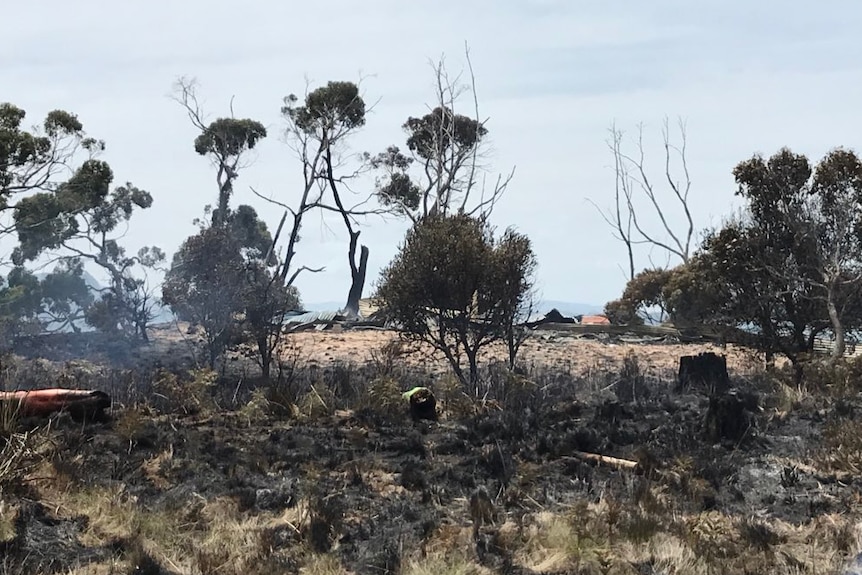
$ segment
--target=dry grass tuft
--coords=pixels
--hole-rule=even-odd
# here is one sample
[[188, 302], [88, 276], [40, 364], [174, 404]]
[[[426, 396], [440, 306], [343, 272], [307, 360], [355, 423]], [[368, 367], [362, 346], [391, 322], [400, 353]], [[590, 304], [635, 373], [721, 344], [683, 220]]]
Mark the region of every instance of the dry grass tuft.
[[624, 545], [620, 550], [620, 554], [627, 557], [634, 562], [651, 566], [651, 572], [669, 575], [709, 575], [713, 572], [705, 562], [688, 546], [682, 540], [675, 536], [667, 533], [661, 533], [652, 538], [646, 545], [631, 546], [628, 550]]
[[304, 564], [300, 567], [299, 572], [302, 575], [347, 575], [348, 573], [337, 558], [330, 554], [311, 554], [305, 559]]
[[91, 519], [81, 539], [83, 544], [90, 546], [106, 545], [118, 541], [132, 541], [133, 545], [127, 547], [127, 559], [132, 562], [147, 558], [180, 573], [220, 573], [242, 575], [254, 575], [277, 572], [278, 568], [272, 564], [272, 545], [266, 534], [281, 528], [292, 532], [297, 528], [290, 520], [302, 525], [302, 504], [279, 517], [266, 513], [253, 514], [239, 511], [238, 503], [232, 498], [218, 498], [208, 501], [200, 499], [188, 503], [184, 508], [168, 511], [143, 510], [120, 488], [90, 488], [78, 491], [56, 494], [56, 506], [68, 516], [87, 515]]
[[432, 391], [437, 399], [438, 405], [438, 410], [444, 418], [457, 420], [467, 418], [476, 414], [477, 408], [473, 400], [465, 391], [464, 387], [458, 379], [454, 375], [446, 374], [437, 379], [432, 386]]
[[6, 491], [20, 487], [26, 476], [45, 460], [49, 427], [40, 427], [24, 431], [19, 430], [19, 405], [15, 403], [0, 403], [0, 502]]
[[306, 420], [313, 420], [331, 416], [336, 411], [336, 399], [334, 393], [329, 389], [321, 385], [311, 385], [310, 390], [299, 397], [297, 403], [297, 411], [299, 416]]
[[568, 570], [588, 569], [590, 565], [601, 563], [609, 549], [609, 544], [599, 531], [591, 529], [591, 511], [584, 507], [577, 512], [566, 517], [548, 512], [541, 512], [534, 516], [530, 524], [526, 526], [522, 533], [523, 546], [514, 553], [516, 562], [526, 569], [541, 573]]
[[0, 543], [9, 541], [15, 537], [15, 530], [13, 520], [16, 513], [15, 509], [9, 504], [2, 500], [0, 500]]
[[402, 396], [403, 390], [400, 389], [397, 381], [390, 377], [380, 377], [373, 380], [368, 386], [360, 398], [359, 405], [356, 407], [366, 408], [380, 415], [389, 416], [393, 414], [406, 412], [405, 402]]
[[855, 475], [862, 472], [862, 422], [856, 419], [840, 419], [826, 424], [823, 431], [823, 442], [821, 448], [815, 454], [814, 458], [818, 466], [828, 470], [848, 472]]
[[427, 556], [423, 558], [408, 560], [401, 570], [402, 575], [489, 575], [493, 571], [481, 566], [471, 559], [463, 551], [453, 553], [441, 553]]
[[191, 415], [212, 413], [217, 408], [212, 391], [218, 379], [218, 373], [209, 369], [196, 369], [188, 372], [185, 376], [181, 377], [174, 373], [163, 370], [158, 373], [153, 385], [156, 397], [161, 398], [161, 402], [155, 402], [163, 411]]

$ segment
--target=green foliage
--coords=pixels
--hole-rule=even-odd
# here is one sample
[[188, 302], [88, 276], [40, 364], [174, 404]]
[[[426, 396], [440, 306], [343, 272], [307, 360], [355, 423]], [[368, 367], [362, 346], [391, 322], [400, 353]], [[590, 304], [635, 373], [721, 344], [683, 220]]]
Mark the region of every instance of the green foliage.
[[275, 351], [281, 336], [281, 327], [284, 314], [300, 306], [298, 291], [294, 288], [283, 284], [275, 272], [278, 262], [273, 255], [267, 263], [262, 260], [269, 251], [272, 240], [266, 225], [251, 206], [242, 205], [230, 214], [224, 226], [205, 227], [197, 234], [186, 239], [174, 256], [162, 289], [163, 300], [181, 320], [200, 326], [205, 335], [209, 366], [214, 367], [217, 359], [244, 326], [258, 346], [260, 367], [264, 376], [268, 377]]
[[459, 155], [472, 151], [487, 133], [487, 129], [480, 123], [473, 118], [455, 113], [449, 107], [439, 106], [429, 113], [419, 118], [411, 117], [406, 121], [403, 127], [408, 134], [407, 143], [408, 149], [423, 160], [432, 160], [438, 157], [441, 152]]
[[[146, 209], [152, 206], [152, 195], [128, 183], [109, 192], [113, 174], [109, 166], [101, 161], [91, 160], [84, 163], [68, 181], [60, 184], [55, 192], [44, 192], [31, 195], [18, 202], [14, 214], [19, 244], [12, 258], [18, 263], [35, 259], [44, 251], [68, 246], [70, 240], [110, 233], [121, 223], [127, 222], [136, 208]], [[116, 253], [116, 241], [104, 240], [105, 251]]]
[[166, 274], [162, 289], [162, 299], [180, 319], [202, 327], [206, 341], [209, 367], [213, 368], [217, 359], [232, 338], [235, 327], [234, 314], [240, 311], [242, 304], [243, 273], [245, 264], [238, 245], [229, 229], [220, 227], [209, 227], [185, 240], [174, 255], [171, 267]]
[[[255, 251], [256, 258], [263, 258], [269, 249], [273, 240], [266, 223], [260, 220], [255, 209], [248, 205], [240, 205], [230, 215], [230, 224], [233, 235], [240, 246]], [[274, 262], [270, 259], [269, 265]]]
[[[465, 202], [472, 186], [476, 166], [472, 165], [479, 146], [488, 132], [483, 124], [472, 118], [455, 113], [449, 106], [438, 106], [429, 113], [420, 117], [410, 117], [402, 126], [407, 135], [406, 145], [411, 155], [406, 155], [396, 146], [389, 146], [385, 151], [374, 156], [366, 154], [366, 160], [372, 168], [383, 173], [376, 183], [376, 194], [380, 203], [396, 213], [414, 220], [427, 214], [439, 202], [442, 213], [449, 213], [449, 208]], [[411, 176], [410, 169], [414, 163], [418, 164], [423, 175], [420, 183]]]
[[643, 270], [628, 282], [621, 298], [606, 305], [605, 312], [613, 323], [628, 325], [635, 324], [642, 324], [649, 316], [651, 309], [658, 308], [660, 320], [664, 320], [666, 313], [670, 310], [666, 297], [665, 287], [674, 273], [670, 270], [655, 268]]
[[330, 81], [326, 86], [318, 88], [306, 95], [304, 105], [297, 107], [298, 97], [292, 94], [286, 98], [282, 111], [300, 130], [308, 134], [333, 135], [360, 127], [365, 124], [366, 106], [357, 85], [351, 82], [337, 81]]
[[248, 118], [242, 119], [230, 117], [221, 117], [207, 124], [197, 98], [195, 82], [181, 79], [174, 85], [177, 92], [176, 99], [184, 108], [192, 124], [200, 131], [194, 141], [194, 149], [199, 155], [208, 157], [217, 170], [216, 177], [218, 188], [218, 200], [217, 209], [212, 212], [212, 222], [217, 225], [222, 225], [227, 221], [229, 210], [229, 203], [233, 190], [233, 183], [239, 175], [238, 171], [243, 167], [242, 159], [250, 151], [254, 149], [261, 140], [267, 136], [267, 131], [264, 125], [257, 121]]
[[[144, 287], [145, 282], [132, 273], [133, 267], [155, 267], [164, 257], [160, 250], [147, 248], [145, 257], [128, 257], [115, 238], [109, 236], [120, 224], [128, 222], [135, 210], [149, 208], [153, 202], [150, 194], [128, 183], [111, 191], [114, 174], [109, 164], [92, 156], [104, 149], [104, 143], [86, 136], [82, 124], [74, 114], [59, 110], [49, 112], [40, 129], [31, 133], [20, 129], [25, 116], [24, 111], [10, 104], [1, 104], [0, 109], [0, 204], [11, 209], [14, 224], [8, 228], [17, 234], [18, 244], [12, 252], [12, 262], [19, 267], [42, 256], [46, 252], [53, 252], [66, 267], [50, 275], [39, 285], [26, 288], [30, 300], [43, 297], [39, 312], [53, 321], [77, 329], [73, 321], [94, 305], [88, 316], [96, 327], [134, 332], [146, 337], [146, 323], [152, 303]], [[111, 287], [96, 303], [81, 278], [81, 260], [101, 266], [111, 276]], [[72, 168], [77, 150], [85, 150], [91, 156], [78, 166], [66, 180], [58, 181], [60, 171]], [[26, 285], [19, 285], [7, 294], [7, 302], [22, 302], [21, 292]], [[16, 204], [10, 198], [26, 192]]]
[[603, 312], [610, 322], [617, 325], [643, 325], [643, 319], [637, 314], [635, 309], [631, 302], [620, 298], [606, 303]]
[[214, 154], [220, 158], [229, 158], [238, 156], [244, 152], [253, 149], [261, 139], [265, 138], [267, 134], [266, 128], [259, 122], [249, 119], [219, 118], [208, 125], [204, 131], [195, 139], [194, 144], [195, 151], [201, 155]]
[[40, 331], [41, 326], [38, 320], [38, 315], [41, 310], [41, 297], [38, 280], [32, 272], [21, 267], [14, 267], [6, 279], [5, 285], [0, 284], [0, 334], [6, 346], [19, 336]]
[[835, 331], [858, 325], [862, 319], [857, 301], [860, 275], [860, 232], [862, 221], [858, 208], [862, 193], [862, 165], [854, 154], [840, 149], [829, 153], [814, 169], [805, 156], [783, 149], [767, 160], [757, 156], [738, 165], [733, 172], [739, 186], [738, 195], [748, 200], [747, 213], [707, 236], [699, 261], [700, 270], [706, 274], [703, 279], [719, 297], [714, 299], [712, 314], [721, 323], [756, 325], [760, 342], [765, 348], [782, 352], [795, 361], [800, 354], [811, 351], [815, 335], [830, 327]]
[[501, 303], [498, 316], [502, 324], [502, 330], [509, 357], [509, 368], [514, 370], [517, 354], [521, 345], [528, 336], [528, 330], [521, 324], [527, 320], [533, 305], [533, 283], [537, 262], [529, 238], [516, 232], [511, 228], [506, 230], [496, 244], [491, 257], [491, 265], [489, 269], [489, 283], [494, 287], [493, 298]]
[[385, 175], [382, 179], [378, 178], [376, 182], [376, 193], [379, 202], [399, 215], [408, 216], [418, 209], [423, 196], [423, 190], [410, 178], [409, 169], [414, 159], [403, 154], [397, 146], [389, 146], [385, 151], [375, 156], [366, 155], [366, 160], [373, 169], [383, 171]]
[[[88, 324], [101, 331], [121, 335], [136, 335], [148, 342], [147, 327], [152, 318], [156, 299], [146, 279], [125, 274], [119, 275], [115, 274], [110, 287], [102, 291], [100, 298], [87, 308], [85, 316]], [[136, 263], [145, 269], [155, 267], [165, 260], [164, 253], [157, 248], [143, 247], [135, 258], [126, 258], [120, 253], [120, 261], [130, 266]]]
[[[477, 219], [463, 214], [454, 216], [434, 216], [422, 220], [411, 229], [394, 260], [382, 271], [377, 296], [382, 302], [387, 314], [404, 327], [406, 336], [429, 344], [443, 353], [463, 384], [475, 384], [479, 381], [477, 354], [483, 347], [510, 336], [528, 298], [536, 263], [529, 241], [526, 237], [509, 230], [496, 243], [489, 227]], [[465, 373], [461, 359], [466, 355], [470, 370]]]
[[157, 248], [143, 248], [136, 257], [127, 255], [116, 239], [108, 237], [120, 224], [128, 222], [136, 209], [148, 209], [152, 204], [152, 195], [128, 183], [110, 191], [113, 174], [109, 166], [102, 161], [90, 160], [82, 165], [69, 180], [60, 184], [54, 192], [39, 192], [22, 199], [17, 205], [14, 215], [19, 242], [13, 253], [13, 261], [20, 266], [26, 261], [38, 259], [45, 251], [61, 249], [68, 254], [63, 257], [87, 260], [103, 268], [110, 275], [111, 285], [87, 311], [86, 317], [89, 324], [103, 331], [136, 334], [147, 340], [146, 327], [151, 315], [153, 301], [147, 290], [145, 280], [132, 274], [136, 267], [153, 268], [164, 260], [164, 254]]
[[78, 332], [79, 328], [74, 322], [82, 317], [92, 304], [94, 299], [93, 294], [83, 278], [83, 266], [80, 259], [68, 259], [60, 262], [56, 268], [41, 281], [40, 290], [42, 308], [41, 312], [54, 322], [58, 323], [57, 329], [63, 329], [67, 326]]
[[42, 124], [42, 133], [25, 131], [21, 128], [27, 112], [10, 103], [0, 103], [0, 199], [4, 208], [10, 205], [9, 199], [14, 194], [43, 188], [49, 184], [56, 171], [71, 158], [76, 144], [94, 151], [99, 143], [85, 137], [82, 124], [74, 115], [67, 112], [56, 110], [49, 113]]
[[94, 298], [82, 277], [83, 269], [78, 260], [60, 261], [52, 272], [40, 281], [31, 271], [19, 266], [12, 269], [3, 283], [0, 279], [0, 334], [6, 346], [12, 343], [20, 336], [36, 334], [50, 328], [55, 331], [71, 327], [75, 330], [79, 329], [73, 322], [83, 318], [83, 314]]
[[663, 298], [672, 322], [676, 327], [689, 327], [706, 323], [716, 323], [719, 317], [722, 303], [729, 300], [724, 282], [716, 281], [722, 271], [714, 266], [714, 260], [701, 253], [689, 259], [688, 263], [672, 269], [663, 288]]

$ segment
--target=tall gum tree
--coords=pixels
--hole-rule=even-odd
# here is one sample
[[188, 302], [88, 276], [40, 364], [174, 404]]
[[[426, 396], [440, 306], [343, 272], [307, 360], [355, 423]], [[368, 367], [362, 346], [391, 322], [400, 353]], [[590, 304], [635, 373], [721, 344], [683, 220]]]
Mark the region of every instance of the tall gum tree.
[[783, 148], [767, 160], [756, 156], [736, 167], [735, 175], [740, 186], [738, 194], [748, 200], [752, 224], [757, 227], [751, 232], [762, 236], [768, 247], [776, 252], [779, 258], [763, 258], [761, 266], [771, 279], [781, 285], [801, 285], [797, 290], [784, 290], [785, 298], [807, 299], [803, 307], [811, 307], [825, 318], [823, 322], [807, 329], [809, 334], [829, 327], [834, 338], [833, 359], [843, 356], [845, 349], [846, 322], [857, 324], [859, 289], [862, 285], [862, 246], [862, 163], [854, 152], [839, 148], [831, 151], [814, 167], [806, 156]]
[[[82, 295], [81, 260], [97, 265], [108, 272], [111, 282], [96, 305], [111, 299], [115, 313], [104, 318], [109, 321], [102, 327], [121, 326], [136, 330], [145, 340], [148, 312], [152, 306], [143, 295], [145, 281], [134, 275], [132, 269], [155, 265], [163, 255], [157, 248], [145, 248], [136, 256], [126, 256], [124, 248], [119, 245], [116, 228], [128, 222], [134, 210], [148, 208], [152, 202], [150, 194], [130, 184], [110, 190], [114, 175], [110, 166], [97, 157], [105, 148], [105, 143], [88, 136], [77, 116], [63, 110], [55, 110], [47, 114], [42, 124], [28, 131], [23, 128], [26, 112], [11, 104], [0, 104], [0, 210], [12, 219], [0, 224], [0, 234], [16, 233], [18, 245], [12, 254], [13, 264], [20, 266], [48, 254], [61, 264], [42, 291], [46, 298], [46, 313], [59, 319], [73, 313], [66, 296], [73, 298], [77, 310], [90, 301]], [[69, 288], [64, 296], [61, 287]], [[85, 157], [79, 165], [79, 156]]]
[[147, 326], [155, 303], [147, 285], [146, 270], [156, 268], [164, 259], [164, 253], [157, 247], [144, 247], [134, 256], [127, 255], [124, 247], [120, 245], [118, 228], [129, 221], [136, 211], [150, 208], [153, 200], [151, 194], [129, 183], [110, 189], [114, 176], [109, 164], [99, 160], [91, 159], [83, 163], [72, 177], [57, 186], [55, 191], [34, 193], [18, 201], [14, 214], [19, 243], [13, 252], [12, 260], [17, 266], [50, 252], [57, 259], [81, 260], [98, 266], [108, 273], [110, 283], [88, 314], [88, 323], [111, 332], [118, 328], [122, 331], [134, 333], [146, 341], [148, 337]]
[[356, 83], [345, 81], [331, 81], [325, 85], [307, 92], [302, 100], [293, 93], [285, 98], [282, 114], [286, 122], [285, 141], [294, 152], [302, 165], [303, 185], [299, 200], [292, 205], [257, 193], [260, 197], [283, 207], [286, 211], [275, 236], [280, 236], [283, 224], [288, 214], [292, 215], [293, 224], [288, 234], [281, 276], [289, 286], [299, 273], [306, 270], [316, 272], [324, 269], [295, 265], [294, 260], [304, 216], [314, 210], [337, 214], [343, 223], [349, 239], [347, 255], [352, 278], [344, 311], [348, 316], [357, 316], [366, 278], [369, 253], [368, 247], [359, 243], [361, 232], [357, 217], [383, 213], [380, 209], [368, 206], [372, 194], [365, 194], [359, 202], [348, 203], [349, 196], [356, 194], [350, 185], [367, 169], [361, 161], [351, 170], [344, 152], [351, 136], [364, 126], [368, 109]]
[[[498, 175], [488, 180], [489, 171], [484, 163], [488, 131], [488, 119], [481, 119], [474, 72], [468, 48], [465, 54], [470, 81], [463, 82], [460, 75], [450, 75], [443, 57], [432, 66], [435, 79], [435, 100], [428, 113], [417, 117], [409, 117], [402, 126], [406, 136], [406, 153], [394, 144], [375, 156], [367, 154], [367, 161], [379, 174], [376, 191], [379, 202], [393, 213], [406, 218], [414, 223], [433, 214], [447, 215], [462, 213], [484, 220], [489, 218], [497, 201], [502, 197], [514, 174], [514, 168], [506, 175]], [[461, 113], [461, 103], [465, 95], [470, 95], [469, 114]]]
[[738, 164], [733, 171], [738, 193], [746, 202], [741, 213], [725, 222], [721, 228], [708, 232], [700, 250], [684, 265], [676, 269], [664, 290], [673, 315], [732, 329], [755, 327], [754, 334], [744, 333], [766, 352], [767, 361], [780, 352], [791, 360], [797, 380], [801, 381], [804, 360], [809, 357], [820, 334], [833, 334], [832, 360], [844, 355], [846, 330], [862, 327], [862, 187], [862, 164], [854, 152], [839, 148], [831, 151], [815, 166], [804, 156], [784, 147], [768, 158], [756, 155]]
[[220, 117], [208, 123], [197, 94], [197, 82], [182, 77], [175, 84], [173, 97], [185, 110], [191, 123], [199, 132], [194, 141], [194, 149], [198, 154], [209, 158], [216, 169], [216, 181], [218, 189], [217, 209], [213, 211], [213, 224], [220, 225], [226, 222], [231, 197], [234, 191], [234, 182], [239, 176], [239, 171], [248, 165], [248, 155], [267, 134], [266, 128], [260, 122], [247, 118], [235, 118], [231, 104], [231, 117]]

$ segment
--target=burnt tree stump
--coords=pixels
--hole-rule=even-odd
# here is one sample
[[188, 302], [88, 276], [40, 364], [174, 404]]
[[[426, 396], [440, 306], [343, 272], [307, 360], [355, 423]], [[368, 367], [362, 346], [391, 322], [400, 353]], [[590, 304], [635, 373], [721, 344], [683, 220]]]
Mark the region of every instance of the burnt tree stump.
[[727, 369], [726, 357], [718, 355], [712, 352], [706, 352], [693, 356], [680, 356], [678, 373], [677, 390], [683, 391], [699, 387], [705, 389], [711, 394], [718, 394], [726, 392], [730, 387], [730, 381]]
[[755, 425], [754, 414], [760, 411], [759, 398], [753, 393], [742, 393], [732, 389], [732, 391], [710, 397], [708, 409], [704, 421], [704, 435], [706, 440], [715, 443], [727, 441], [732, 444], [737, 445], [750, 435]]

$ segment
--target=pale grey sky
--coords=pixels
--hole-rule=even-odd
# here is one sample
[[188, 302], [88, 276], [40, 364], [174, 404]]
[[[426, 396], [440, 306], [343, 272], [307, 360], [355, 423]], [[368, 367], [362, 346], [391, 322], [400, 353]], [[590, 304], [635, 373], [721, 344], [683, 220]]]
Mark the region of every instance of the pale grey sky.
[[[51, 109], [62, 108], [77, 113], [91, 135], [106, 140], [117, 183], [130, 181], [154, 194], [154, 207], [135, 217], [125, 240], [129, 250], [156, 243], [171, 255], [182, 240], [196, 231], [191, 221], [216, 199], [213, 169], [193, 151], [194, 129], [168, 95], [177, 76], [197, 77], [210, 116], [226, 115], [232, 95], [237, 116], [255, 118], [269, 127], [272, 135], [260, 146], [253, 165], [241, 174], [233, 202], [254, 204], [273, 228], [281, 212], [252, 196], [248, 185], [288, 203], [297, 195], [300, 165], [277, 136], [282, 126], [279, 110], [283, 96], [335, 80], [363, 80], [366, 100], [379, 101], [352, 150], [378, 152], [391, 143], [403, 145], [402, 122], [410, 115], [421, 115], [433, 98], [433, 76], [428, 61], [445, 53], [451, 71], [462, 70], [464, 41], [470, 44], [482, 116], [488, 116], [495, 174], [517, 166], [515, 177], [493, 218], [500, 228], [513, 225], [532, 238], [539, 262], [538, 284], [544, 298], [601, 304], [618, 296], [624, 284], [625, 251], [585, 199], [609, 206], [615, 176], [605, 142], [611, 122], [632, 133], [639, 122], [646, 124], [648, 162], [662, 173], [661, 122], [665, 115], [687, 120], [693, 209], [699, 229], [717, 223], [734, 208], [732, 166], [758, 152], [769, 155], [784, 144], [817, 160], [835, 145], [857, 148], [862, 130], [862, 6], [846, 0], [774, 0], [742, 1], [621, 0], [609, 4], [576, 0], [474, 1], [333, 0], [323, 3], [204, 0], [130, 2], [38, 0], [5, 6], [0, 59], [0, 101], [12, 102], [28, 111], [28, 123], [36, 123]], [[302, 276], [298, 284], [306, 301], [344, 300], [349, 286], [344, 234], [335, 222], [328, 231], [318, 220], [306, 223], [299, 263], [326, 267], [325, 273]], [[371, 249], [368, 295], [380, 268], [390, 260], [407, 226], [373, 219], [367, 221], [361, 238]], [[640, 267], [649, 265], [646, 253], [640, 256]]]

